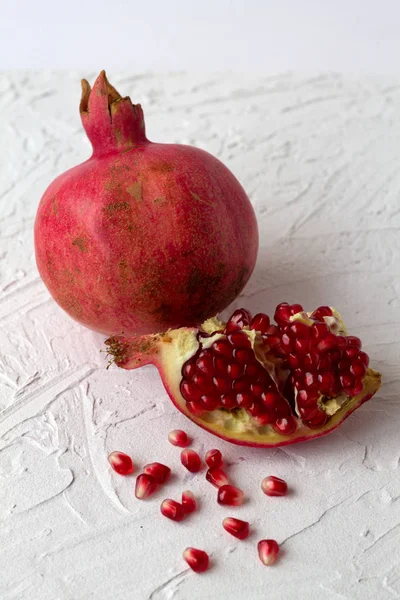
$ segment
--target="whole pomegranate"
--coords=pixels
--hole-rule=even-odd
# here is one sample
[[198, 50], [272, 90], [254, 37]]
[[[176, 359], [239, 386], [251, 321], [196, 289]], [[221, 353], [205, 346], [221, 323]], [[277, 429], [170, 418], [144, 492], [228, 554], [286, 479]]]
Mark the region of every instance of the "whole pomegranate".
[[41, 277], [56, 301], [69, 315], [87, 327], [110, 335], [123, 332], [127, 335], [159, 332], [182, 326], [195, 326], [226, 307], [238, 295], [251, 275], [257, 257], [258, 233], [254, 211], [243, 189], [232, 173], [218, 160], [206, 152], [190, 146], [149, 142], [146, 137], [143, 113], [140, 105], [133, 105], [129, 97], [122, 97], [108, 81], [103, 70], [91, 90], [88, 81], [83, 80], [80, 110], [83, 125], [94, 149], [91, 158], [56, 178], [50, 185], [41, 200], [35, 221], [35, 247], [37, 264]]
[[175, 405], [192, 421], [216, 435], [236, 444], [267, 447], [284, 445], [319, 437], [333, 431], [357, 408], [372, 397], [380, 387], [381, 375], [369, 367], [369, 357], [361, 348], [360, 338], [348, 334], [340, 315], [335, 309], [324, 305], [311, 312], [305, 312], [300, 304], [281, 303], [274, 313], [275, 325], [264, 312], [253, 316], [245, 309], [235, 310], [226, 324], [214, 318], [206, 321], [201, 328], [180, 328], [163, 334], [128, 337], [114, 336], [106, 341], [111, 360], [122, 368], [133, 369], [148, 364], [154, 364], [158, 369], [166, 389]]

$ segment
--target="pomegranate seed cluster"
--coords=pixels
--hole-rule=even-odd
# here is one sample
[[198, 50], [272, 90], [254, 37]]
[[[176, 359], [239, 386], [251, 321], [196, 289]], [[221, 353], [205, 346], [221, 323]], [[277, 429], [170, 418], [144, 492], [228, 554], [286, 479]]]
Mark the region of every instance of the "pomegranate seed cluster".
[[[220, 506], [237, 508], [244, 504], [245, 500], [244, 492], [230, 483], [228, 477], [223, 469], [224, 463], [221, 451], [215, 448], [207, 451], [204, 457], [204, 461], [208, 467], [205, 479], [218, 488], [217, 502]], [[171, 469], [158, 461], [144, 465], [143, 472], [136, 477], [135, 492], [136, 499], [145, 500], [170, 479]], [[160, 512], [163, 516], [176, 523], [184, 520], [192, 513], [198, 510], [197, 500], [191, 490], [184, 490], [181, 496], [181, 503], [169, 497], [161, 501]], [[191, 569], [197, 573], [202, 573], [209, 569], [209, 555], [203, 550], [188, 546], [181, 555]], [[229, 516], [222, 519], [222, 528], [228, 533], [239, 540], [246, 540], [250, 534], [250, 522]], [[263, 539], [258, 542], [257, 547], [259, 558], [264, 565], [272, 565], [276, 560], [279, 550], [279, 544], [274, 539]], [[133, 462], [129, 455], [122, 452], [112, 452], [108, 458], [111, 466], [118, 473], [125, 476], [133, 472]], [[263, 479], [261, 488], [267, 496], [285, 496], [287, 491], [287, 485], [285, 481], [274, 476], [270, 476]], [[198, 453], [191, 449], [186, 449], [181, 452], [181, 465], [193, 473], [198, 473], [203, 467], [202, 461]], [[176, 438], [176, 430], [169, 435], [169, 441]], [[184, 431], [179, 431], [179, 436], [189, 440]]]
[[[245, 409], [259, 426], [270, 425], [280, 434], [289, 435], [296, 430], [296, 413], [310, 429], [322, 427], [330, 418], [319, 404], [320, 397], [333, 398], [342, 393], [351, 397], [361, 394], [369, 359], [366, 353], [362, 351], [360, 338], [335, 333], [337, 322], [330, 307], [321, 306], [308, 317], [300, 304], [281, 303], [277, 306], [274, 316], [276, 324], [271, 324], [269, 317], [262, 312], [252, 317], [246, 309], [239, 309], [231, 315], [220, 338], [215, 340], [209, 348], [203, 348], [200, 335], [200, 347], [197, 353], [183, 364], [180, 390], [188, 409], [195, 415], [218, 409], [234, 410], [240, 408]], [[287, 377], [286, 385], [279, 389], [269, 373], [257, 359], [250, 338], [245, 331], [256, 330], [261, 336], [267, 354], [279, 360], [276, 368]], [[304, 313], [304, 319], [290, 320], [297, 313]]]

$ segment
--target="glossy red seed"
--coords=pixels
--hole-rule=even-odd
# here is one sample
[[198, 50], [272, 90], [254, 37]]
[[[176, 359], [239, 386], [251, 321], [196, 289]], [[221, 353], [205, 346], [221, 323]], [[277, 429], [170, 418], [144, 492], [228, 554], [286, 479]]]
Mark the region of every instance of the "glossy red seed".
[[253, 362], [255, 357], [254, 358], [254, 353], [252, 350], [241, 348], [237, 349], [235, 349], [233, 353], [233, 357], [236, 361], [240, 363], [247, 364]]
[[183, 397], [188, 401], [195, 402], [200, 400], [202, 393], [193, 383], [187, 380], [182, 380], [180, 386], [180, 390]]
[[321, 306], [315, 310], [311, 315], [311, 318], [321, 321], [323, 321], [323, 317], [326, 316], [332, 316], [333, 314], [332, 310], [330, 307], [326, 306]]
[[205, 455], [205, 461], [208, 467], [213, 468], [222, 466], [223, 462], [222, 454], [220, 450], [216, 449], [212, 449], [208, 451], [207, 451]]
[[214, 359], [214, 363], [215, 373], [220, 376], [225, 376], [227, 375], [228, 365], [229, 365], [228, 361], [224, 358], [220, 356], [215, 356]]
[[260, 373], [261, 365], [258, 364], [260, 363], [252, 363], [247, 365], [246, 366], [245, 370], [245, 374], [248, 378], [252, 379], [256, 377]]
[[182, 505], [174, 500], [170, 499], [165, 499], [161, 504], [160, 509], [162, 514], [166, 517], [174, 521], [180, 522], [185, 516], [185, 511]]
[[362, 380], [356, 379], [354, 383], [353, 387], [349, 394], [349, 395], [353, 397], [358, 395], [359, 394], [363, 391], [363, 384]]
[[347, 388], [351, 389], [353, 387], [354, 383], [354, 377], [349, 373], [345, 373], [340, 375], [340, 383], [343, 388]]
[[298, 390], [297, 395], [297, 402], [303, 406], [314, 405], [319, 395], [318, 386], [311, 386], [306, 389], [302, 389]]
[[362, 345], [361, 341], [358, 337], [354, 336], [346, 336], [348, 346], [352, 346], [356, 347], [360, 349]]
[[244, 374], [245, 369], [244, 365], [236, 363], [230, 363], [228, 366], [228, 374], [231, 379], [236, 379], [242, 377]]
[[291, 306], [287, 303], [282, 303], [277, 306], [274, 314], [274, 318], [277, 324], [282, 326], [287, 324], [290, 323], [290, 316], [292, 316]]
[[337, 347], [337, 337], [332, 333], [328, 333], [325, 337], [318, 342], [317, 347], [320, 352], [326, 352], [333, 349]]
[[276, 417], [274, 413], [266, 411], [261, 414], [254, 417], [254, 421], [257, 426], [260, 427], [267, 426], [265, 425], [271, 424], [275, 421]]
[[228, 320], [227, 325], [237, 325], [241, 328], [248, 326], [252, 318], [251, 313], [247, 310], [242, 308], [234, 311]]
[[261, 561], [265, 566], [270, 566], [274, 564], [277, 558], [279, 551], [279, 547], [278, 543], [274, 540], [270, 539], [266, 539], [258, 542], [258, 554]]
[[238, 331], [240, 332], [235, 332], [228, 335], [227, 338], [231, 345], [235, 347], [236, 348], [243, 348], [247, 349], [251, 348], [251, 342], [248, 336], [242, 331]]
[[363, 361], [359, 360], [353, 360], [350, 366], [350, 372], [357, 378], [363, 378], [366, 372], [366, 367]]
[[216, 389], [220, 394], [224, 394], [229, 392], [232, 388], [232, 386], [231, 381], [226, 379], [223, 377], [214, 377], [213, 379], [213, 383]]
[[221, 405], [226, 409], [231, 409], [237, 407], [236, 399], [236, 395], [229, 394], [225, 394], [221, 396]]
[[294, 345], [292, 339], [287, 333], [283, 333], [281, 337], [281, 347], [283, 351], [287, 354], [291, 353], [293, 351]]
[[214, 372], [214, 367], [213, 360], [211, 354], [208, 354], [197, 359], [196, 362], [196, 366], [198, 370], [207, 375], [212, 375]]
[[238, 393], [236, 396], [236, 402], [238, 406], [242, 408], [246, 408], [250, 406], [253, 402], [254, 401], [254, 397], [249, 393]]
[[322, 411], [318, 411], [312, 418], [312, 419], [305, 421], [305, 423], [309, 428], [313, 429], [317, 429], [325, 425], [328, 420], [328, 416]]
[[202, 466], [200, 457], [197, 452], [191, 449], [186, 449], [182, 451], [180, 456], [182, 465], [189, 471], [194, 473], [200, 471]]
[[342, 351], [347, 345], [347, 339], [345, 336], [339, 335], [337, 337], [338, 349], [339, 347]]
[[155, 478], [148, 474], [144, 473], [139, 475], [136, 479], [135, 490], [135, 494], [136, 498], [140, 499], [144, 499], [148, 497], [155, 491], [157, 487], [157, 483]]
[[361, 351], [360, 353], [359, 351], [358, 357], [365, 365], [367, 368], [369, 364], [369, 358], [367, 354], [365, 352]]
[[320, 354], [313, 350], [312, 351], [308, 353], [302, 357], [302, 363], [303, 367], [308, 369], [311, 367], [315, 367], [317, 366], [320, 359]]
[[183, 553], [183, 557], [186, 562], [193, 571], [197, 573], [201, 573], [207, 570], [209, 566], [209, 558], [207, 553], [201, 550], [191, 547], [187, 547]]
[[134, 470], [134, 466], [132, 460], [130, 456], [122, 452], [118, 451], [114, 451], [108, 456], [108, 460], [110, 464], [114, 471], [121, 475], [125, 476], [131, 474]]
[[347, 346], [343, 351], [343, 355], [351, 360], [352, 359], [358, 357], [360, 353], [359, 348], [358, 348], [355, 346]]
[[188, 446], [190, 444], [190, 440], [187, 435], [185, 431], [181, 430], [172, 430], [169, 435], [168, 438], [169, 441], [172, 445], [184, 448]]
[[202, 395], [205, 393], [214, 393], [214, 385], [211, 378], [203, 373], [196, 372], [192, 379], [192, 383], [201, 391]]
[[182, 492], [182, 505], [183, 509], [186, 514], [189, 514], [195, 511], [197, 506], [197, 503], [194, 494], [189, 490], [185, 490], [187, 491]]
[[302, 305], [298, 304], [294, 304], [292, 305], [291, 306], [291, 311], [292, 315], [299, 314], [297, 313], [303, 312], [304, 309], [303, 309]]
[[220, 505], [237, 506], [242, 505], [244, 501], [244, 494], [242, 490], [231, 485], [224, 485], [218, 489], [218, 493], [217, 500]]
[[330, 371], [332, 368], [332, 360], [330, 355], [328, 354], [322, 354], [317, 366], [318, 371]]
[[304, 374], [304, 378], [303, 378], [305, 386], [308, 387], [309, 387], [315, 384], [316, 382], [316, 375], [313, 373], [308, 371]]
[[242, 540], [246, 539], [249, 535], [250, 531], [249, 523], [233, 517], [226, 517], [223, 521], [223, 526], [226, 531], [235, 537]]
[[201, 397], [201, 404], [204, 409], [208, 411], [213, 411], [219, 408], [220, 406], [220, 399], [218, 395], [214, 394], [206, 394]]
[[204, 409], [200, 405], [195, 402], [188, 402], [187, 401], [186, 406], [190, 413], [194, 415], [195, 416], [200, 416], [204, 414]]
[[263, 385], [260, 383], [251, 383], [250, 385], [250, 389], [251, 393], [255, 396], [261, 396], [264, 390], [264, 385]]
[[286, 417], [277, 419], [273, 426], [276, 432], [283, 435], [291, 435], [295, 431], [297, 426], [294, 418], [290, 416]]
[[206, 477], [207, 481], [209, 481], [213, 485], [218, 488], [229, 484], [229, 479], [226, 473], [219, 467], [214, 467], [216, 468], [211, 468], [207, 470]]
[[323, 322], [316, 322], [318, 323], [314, 323], [311, 327], [311, 333], [313, 338], [317, 340], [323, 339], [330, 331], [330, 330], [327, 324]]
[[284, 480], [274, 476], [269, 476], [264, 478], [261, 484], [262, 489], [265, 494], [269, 496], [285, 496], [287, 492], [287, 484]]
[[302, 322], [294, 322], [289, 326], [288, 331], [289, 329], [289, 333], [292, 337], [305, 338], [310, 338], [311, 334], [311, 327], [308, 325]]
[[297, 354], [304, 355], [308, 353], [310, 349], [310, 339], [304, 338], [300, 338], [295, 340], [294, 346], [294, 350]]
[[222, 339], [217, 340], [212, 344], [212, 348], [216, 354], [223, 356], [229, 359], [232, 358], [233, 349], [231, 345], [226, 339], [222, 338]]
[[190, 360], [185, 363], [182, 368], [182, 374], [186, 379], [190, 379], [193, 376], [196, 371], [196, 361], [194, 360]]
[[161, 484], [167, 481], [171, 474], [171, 469], [164, 464], [157, 462], [152, 463], [148, 464], [144, 467], [144, 473], [151, 475], [155, 479], [157, 483]]
[[318, 374], [318, 383], [320, 391], [325, 394], [330, 394], [332, 390], [335, 380], [334, 374], [331, 372], [324, 372]]
[[252, 320], [250, 324], [250, 328], [261, 332], [261, 333], [265, 333], [269, 327], [270, 325], [270, 320], [268, 316], [262, 313], [257, 313]]
[[289, 365], [292, 369], [296, 369], [296, 368], [300, 367], [301, 363], [301, 358], [295, 354], [294, 353], [290, 353], [287, 358]]
[[299, 409], [299, 414], [301, 418], [303, 421], [307, 421], [312, 419], [316, 416], [319, 411], [318, 407], [315, 403], [313, 406], [300, 406]]
[[261, 394], [261, 400], [266, 408], [269, 409], [275, 408], [279, 403], [281, 401], [281, 397], [279, 393], [274, 391], [269, 391], [271, 392], [265, 392]]

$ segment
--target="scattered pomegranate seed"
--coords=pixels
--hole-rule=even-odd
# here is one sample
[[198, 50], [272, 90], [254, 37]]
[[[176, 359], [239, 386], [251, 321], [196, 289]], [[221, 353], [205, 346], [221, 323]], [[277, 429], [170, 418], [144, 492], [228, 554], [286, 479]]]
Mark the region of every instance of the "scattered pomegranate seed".
[[[173, 445], [176, 446], [184, 448], [188, 446], [190, 444], [190, 440], [187, 435], [183, 430], [175, 430], [171, 431], [168, 437], [169, 442]], [[192, 376], [195, 373], [193, 372]]]
[[228, 517], [223, 520], [223, 526], [226, 531], [235, 537], [239, 539], [243, 540], [247, 538], [249, 534], [249, 523], [232, 517]]
[[267, 540], [262, 540], [258, 542], [258, 551], [259, 557], [262, 563], [267, 566], [273, 565], [275, 561], [279, 552], [279, 546], [275, 540], [265, 539]]
[[165, 499], [161, 504], [160, 509], [162, 514], [166, 517], [174, 521], [181, 521], [185, 515], [185, 511], [183, 505], [171, 499]]
[[108, 460], [110, 464], [114, 471], [121, 475], [127, 475], [131, 474], [134, 470], [134, 466], [131, 457], [124, 453], [119, 451], [114, 451], [108, 456]]
[[271, 496], [285, 496], [287, 492], [287, 484], [284, 480], [274, 476], [269, 476], [264, 478], [261, 485], [263, 491], [266, 495]]
[[153, 463], [149, 464], [144, 467], [144, 473], [151, 475], [155, 479], [157, 483], [161, 484], [167, 481], [171, 474], [171, 469], [165, 465], [158, 462]]
[[210, 449], [205, 455], [205, 461], [208, 467], [212, 468], [217, 467], [219, 467], [223, 465], [222, 453], [217, 449]]
[[186, 449], [181, 452], [181, 462], [184, 467], [189, 471], [195, 473], [201, 470], [202, 464], [201, 466], [201, 461], [200, 457], [196, 451], [190, 449]]
[[243, 491], [236, 487], [228, 484], [221, 486], [218, 490], [218, 494], [217, 499], [218, 503], [222, 505], [235, 506], [239, 506], [243, 504], [244, 500], [244, 495]]
[[197, 506], [196, 500], [194, 494], [189, 490], [187, 490], [182, 493], [182, 505], [185, 513], [187, 514], [191, 513], [195, 511]]
[[218, 488], [229, 484], [229, 479], [225, 472], [220, 468], [211, 468], [207, 470], [206, 479], [213, 485]]
[[186, 562], [189, 566], [194, 572], [199, 573], [203, 572], [207, 570], [209, 566], [209, 557], [206, 552], [192, 547], [187, 547], [183, 553], [183, 557]]
[[157, 486], [156, 480], [150, 474], [143, 473], [138, 476], [136, 480], [135, 490], [135, 494], [136, 498], [140, 499], [144, 499], [150, 496], [155, 490]]

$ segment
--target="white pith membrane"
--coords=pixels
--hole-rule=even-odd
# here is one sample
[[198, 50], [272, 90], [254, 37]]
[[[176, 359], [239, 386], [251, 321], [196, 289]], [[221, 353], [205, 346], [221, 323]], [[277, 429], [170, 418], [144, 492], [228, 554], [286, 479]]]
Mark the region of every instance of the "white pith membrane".
[[[299, 417], [296, 404], [297, 415], [293, 415], [297, 422], [297, 429], [291, 435], [284, 435], [275, 431], [271, 425], [258, 425], [256, 420], [244, 408], [236, 408], [232, 411], [221, 409], [205, 412], [200, 416], [194, 415], [187, 409], [186, 402], [180, 391], [182, 376], [181, 369], [185, 362], [194, 356], [200, 347], [207, 349], [217, 340], [226, 336], [222, 333], [212, 333], [224, 329], [226, 324], [213, 317], [204, 323], [200, 330], [211, 335], [198, 340], [198, 330], [185, 328], [168, 331], [165, 335], [160, 337], [157, 346], [157, 355], [153, 363], [158, 367], [165, 386], [172, 400], [184, 414], [199, 425], [219, 436], [239, 444], [259, 445], [264, 447], [282, 445], [322, 435], [337, 427], [341, 421], [375, 393], [380, 386], [380, 374], [368, 368], [363, 380], [364, 390], [356, 396], [350, 397], [343, 393], [334, 398], [328, 398], [321, 395], [317, 401], [319, 406], [329, 417], [327, 423], [317, 429], [309, 429]], [[268, 371], [274, 382], [278, 382], [278, 367], [280, 360], [274, 357], [263, 342], [260, 333], [245, 326], [242, 330], [248, 337], [257, 360]], [[323, 318], [334, 334], [348, 335], [339, 313], [332, 308], [333, 316]], [[313, 323], [309, 318], [312, 313], [300, 312], [290, 318], [291, 322], [300, 321], [309, 325]], [[280, 375], [285, 372], [281, 368]]]

